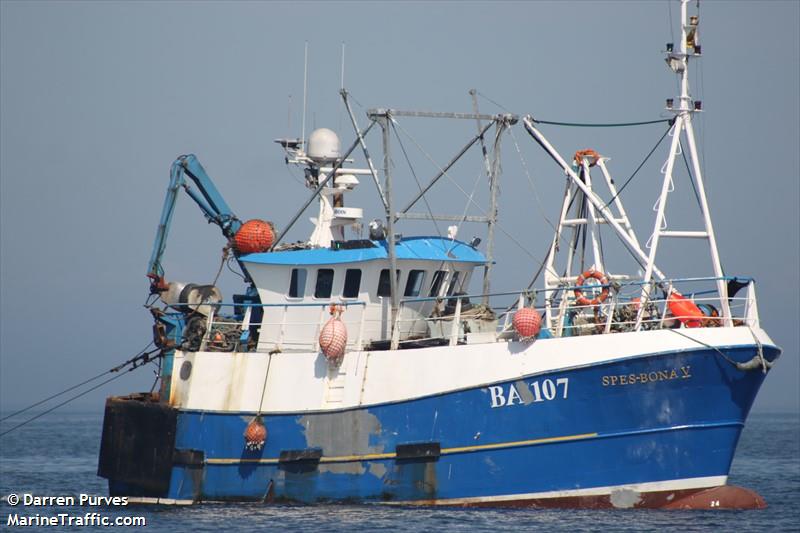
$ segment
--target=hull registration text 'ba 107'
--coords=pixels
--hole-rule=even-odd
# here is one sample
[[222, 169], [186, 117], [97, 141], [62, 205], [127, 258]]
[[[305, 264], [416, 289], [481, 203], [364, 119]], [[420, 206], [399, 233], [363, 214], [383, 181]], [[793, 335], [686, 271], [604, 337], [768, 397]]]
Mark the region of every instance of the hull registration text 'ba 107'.
[[569, 378], [556, 378], [555, 380], [551, 379], [538, 380], [528, 383], [520, 381], [505, 386], [501, 385], [487, 387], [491, 397], [491, 408], [509, 406], [521, 404], [528, 405], [528, 404], [568, 398], [568, 384]]

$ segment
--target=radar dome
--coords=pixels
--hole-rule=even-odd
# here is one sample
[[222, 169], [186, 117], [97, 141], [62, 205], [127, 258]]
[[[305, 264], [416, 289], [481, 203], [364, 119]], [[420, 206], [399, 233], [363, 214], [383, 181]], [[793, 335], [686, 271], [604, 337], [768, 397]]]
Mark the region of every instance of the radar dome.
[[310, 135], [308, 141], [308, 147], [307, 154], [311, 159], [321, 161], [338, 159], [340, 155], [340, 141], [336, 133], [329, 129], [325, 128], [320, 128], [313, 131]]

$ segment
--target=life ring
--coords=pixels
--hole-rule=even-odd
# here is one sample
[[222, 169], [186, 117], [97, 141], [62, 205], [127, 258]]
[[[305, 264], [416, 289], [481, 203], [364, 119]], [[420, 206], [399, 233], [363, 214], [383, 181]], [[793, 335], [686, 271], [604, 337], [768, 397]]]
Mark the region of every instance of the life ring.
[[602, 272], [591, 269], [584, 272], [577, 278], [576, 285], [581, 288], [588, 278], [593, 278], [597, 280], [599, 284], [604, 286], [600, 294], [596, 297], [590, 300], [584, 296], [582, 290], [579, 288], [574, 288], [574, 294], [576, 298], [576, 304], [580, 306], [595, 306], [604, 302], [607, 298], [609, 294], [609, 290], [608, 286], [609, 282], [607, 278]]
[[602, 156], [593, 149], [577, 150], [574, 156], [575, 163], [580, 167], [584, 158], [590, 159], [589, 166], [591, 167], [596, 165], [598, 160], [600, 160]]

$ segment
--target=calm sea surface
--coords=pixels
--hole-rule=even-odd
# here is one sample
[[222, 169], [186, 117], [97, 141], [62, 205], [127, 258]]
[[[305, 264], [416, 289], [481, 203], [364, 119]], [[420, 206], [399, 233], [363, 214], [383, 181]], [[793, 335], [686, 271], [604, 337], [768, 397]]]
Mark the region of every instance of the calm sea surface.
[[[9, 493], [48, 495], [106, 495], [106, 481], [96, 476], [102, 417], [99, 413], [52, 413], [0, 439], [0, 530], [96, 530], [92, 527], [45, 527], [8, 528], [8, 514], [54, 516], [61, 512], [77, 515], [95, 511], [108, 515], [145, 516], [147, 524], [146, 530], [181, 532], [233, 530], [362, 531], [513, 531], [535, 528], [572, 531], [637, 531], [660, 530], [691, 531], [800, 531], [800, 414], [758, 413], [751, 415], [741, 439], [731, 472], [730, 483], [754, 489], [766, 498], [770, 508], [760, 511], [663, 511], [641, 510], [590, 511], [524, 510], [464, 510], [418, 509], [341, 505], [311, 506], [273, 506], [258, 504], [206, 504], [188, 507], [129, 506], [118, 510], [111, 508], [35, 508], [9, 505], [5, 499]], [[0, 423], [0, 431], [9, 428], [16, 419]]]

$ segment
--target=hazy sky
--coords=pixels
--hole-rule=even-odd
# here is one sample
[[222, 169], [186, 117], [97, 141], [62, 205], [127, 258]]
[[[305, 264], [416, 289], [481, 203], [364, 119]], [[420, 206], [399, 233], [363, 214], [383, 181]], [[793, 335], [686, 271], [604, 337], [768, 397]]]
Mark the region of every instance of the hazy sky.
[[[135, 353], [151, 339], [151, 317], [142, 306], [148, 289], [145, 273], [172, 161], [182, 153], [196, 153], [240, 218], [268, 218], [281, 228], [309, 193], [286, 168], [274, 138], [300, 134], [304, 41], [309, 43], [308, 129], [325, 126], [338, 131], [345, 146], [354, 138], [339, 101], [341, 42], [346, 42], [345, 79], [361, 124], [367, 107], [471, 111], [468, 89], [477, 87], [483, 112], [511, 111], [552, 120], [596, 122], [659, 119], [665, 98], [675, 96], [676, 84], [659, 53], [677, 30], [678, 3], [658, 2], [349, 2], [2, 2], [0, 8], [0, 409], [25, 405], [111, 367]], [[704, 102], [697, 125], [711, 208], [725, 273], [757, 278], [762, 324], [785, 353], [766, 381], [755, 408], [800, 409], [798, 357], [798, 226], [800, 2], [714, 2], [701, 3], [701, 39], [704, 57], [693, 70], [693, 94]], [[494, 290], [512, 290], [526, 285], [543, 254], [552, 235], [546, 219], [557, 218], [564, 178], [519, 125], [504, 140], [500, 222], [528, 252], [500, 233]], [[209, 226], [186, 197], [180, 198], [164, 265], [170, 279], [207, 283], [214, 279], [224, 241], [215, 227]], [[664, 125], [618, 130], [542, 128], [564, 155], [589, 146], [612, 158], [609, 167], [619, 182], [629, 176], [663, 132]], [[441, 124], [431, 120], [399, 119], [400, 123], [441, 165], [472, 136], [475, 123]], [[622, 195], [642, 241], [652, 230], [652, 206], [657, 197], [665, 144]], [[660, 263], [670, 276], [711, 275], [707, 250], [694, 242], [665, 245]], [[679, 175], [668, 220], [672, 229], [693, 229], [699, 220], [689, 184]], [[100, 409], [105, 395], [150, 389], [154, 375], [145, 368], [83, 398], [78, 406]], [[432, 191], [431, 202], [440, 213], [462, 214], [465, 199], [444, 181]], [[399, 146], [393, 146], [399, 203], [417, 189]], [[463, 188], [470, 192], [482, 169], [474, 153], [452, 171]], [[364, 208], [367, 221], [381, 213], [367, 178], [348, 201]], [[408, 137], [402, 137], [420, 181], [436, 172]], [[310, 208], [288, 237], [305, 240], [311, 231]], [[236, 287], [236, 277], [227, 273], [220, 282], [227, 297]], [[406, 224], [403, 233], [433, 232], [432, 228]], [[458, 236], [468, 238], [483, 228], [466, 226]], [[378, 135], [369, 140], [373, 154], [380, 158]], [[529, 169], [535, 192], [520, 160], [517, 146]], [[480, 181], [477, 196], [485, 199], [485, 182]]]

